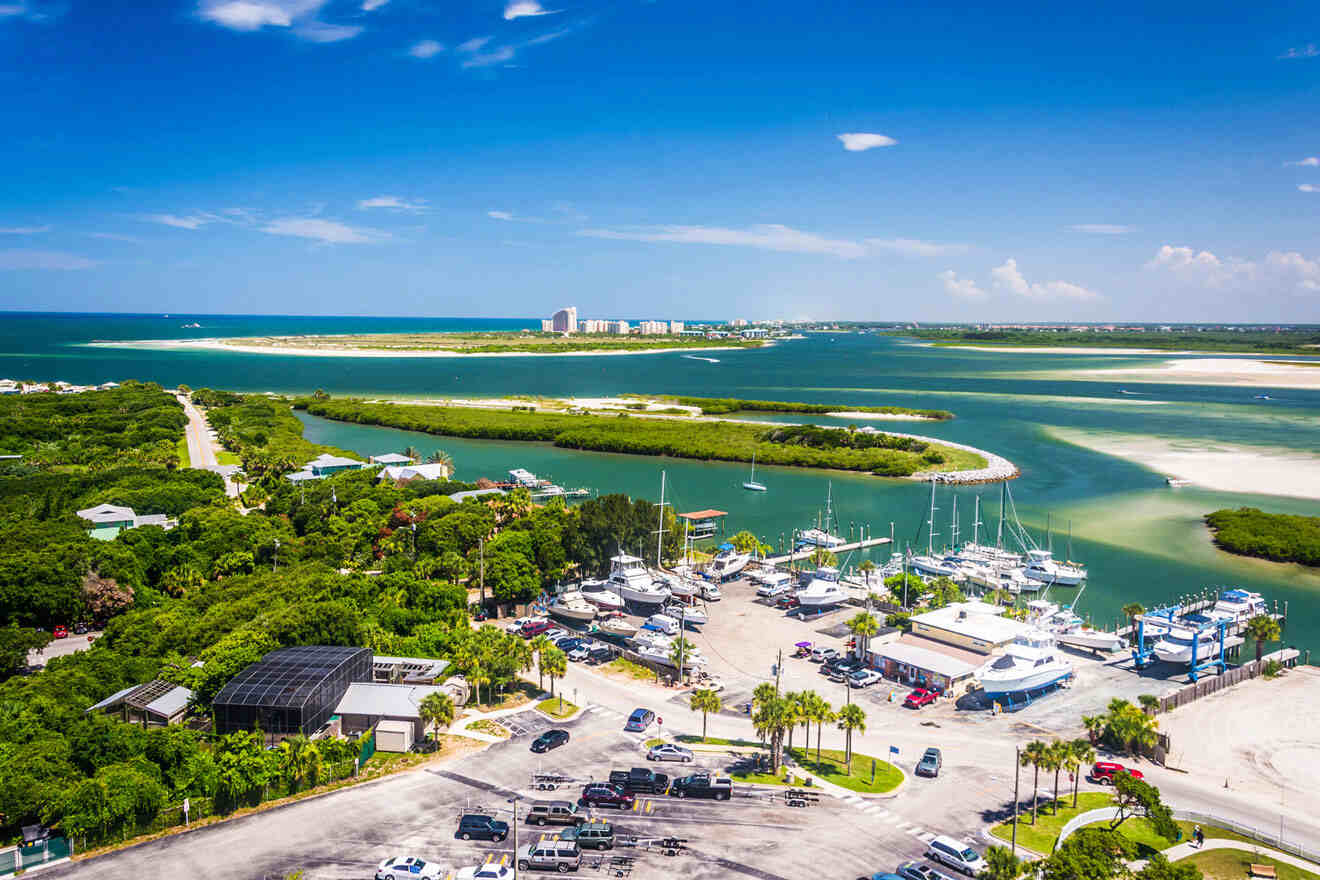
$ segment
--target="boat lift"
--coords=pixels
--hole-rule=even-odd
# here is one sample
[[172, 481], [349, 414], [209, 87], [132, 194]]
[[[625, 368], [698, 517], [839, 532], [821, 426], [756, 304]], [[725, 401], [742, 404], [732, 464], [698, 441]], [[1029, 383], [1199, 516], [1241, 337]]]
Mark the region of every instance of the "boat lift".
[[[1225, 655], [1227, 631], [1233, 621], [1226, 619], [1214, 619], [1202, 617], [1198, 620], [1182, 619], [1175, 622], [1174, 618], [1179, 608], [1174, 605], [1138, 617], [1138, 642], [1133, 651], [1134, 664], [1137, 669], [1144, 669], [1155, 661], [1153, 647], [1147, 647], [1144, 630], [1147, 617], [1156, 618], [1151, 622], [1171, 628], [1175, 627], [1192, 633], [1189, 678], [1192, 682], [1197, 681], [1203, 671], [1214, 668], [1221, 674], [1227, 670]], [[1198, 651], [1201, 634], [1213, 628], [1217, 630], [1217, 651], [1208, 659], [1198, 658]]]
[[[1192, 682], [1197, 681], [1200, 671], [1216, 666], [1219, 674], [1226, 672], [1227, 664], [1224, 658], [1226, 633], [1231, 621], [1224, 619], [1208, 619], [1197, 623], [1195, 632], [1197, 636], [1193, 639], [1191, 661], [1189, 669], [1189, 677]], [[1218, 629], [1217, 636], [1218, 643], [1217, 656], [1198, 663], [1197, 651], [1200, 633], [1213, 627]]]
[[1137, 617], [1137, 635], [1132, 652], [1135, 669], [1144, 669], [1153, 663], [1155, 659], [1152, 647], [1147, 647], [1145, 629], [1147, 621], [1166, 631], [1173, 627], [1176, 615], [1181, 610], [1181, 606], [1165, 606], [1145, 613]]

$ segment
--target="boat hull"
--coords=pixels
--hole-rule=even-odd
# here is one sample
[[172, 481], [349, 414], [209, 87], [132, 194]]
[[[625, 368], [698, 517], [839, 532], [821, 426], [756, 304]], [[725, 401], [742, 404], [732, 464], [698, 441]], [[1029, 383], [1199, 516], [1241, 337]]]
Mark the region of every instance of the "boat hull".
[[1080, 648], [1103, 651], [1109, 653], [1126, 649], [1128, 645], [1126, 640], [1114, 634], [1096, 630], [1078, 630], [1080, 631], [1056, 633], [1055, 638], [1059, 644]]
[[1051, 686], [1071, 677], [1074, 673], [1072, 669], [1051, 668], [1045, 671], [1029, 673], [999, 680], [982, 678], [981, 685], [987, 697], [994, 698], [1024, 694]]
[[627, 602], [646, 605], [661, 605], [671, 597], [668, 588], [659, 588], [652, 590], [642, 591], [628, 586], [616, 586], [615, 588], [621, 598]]

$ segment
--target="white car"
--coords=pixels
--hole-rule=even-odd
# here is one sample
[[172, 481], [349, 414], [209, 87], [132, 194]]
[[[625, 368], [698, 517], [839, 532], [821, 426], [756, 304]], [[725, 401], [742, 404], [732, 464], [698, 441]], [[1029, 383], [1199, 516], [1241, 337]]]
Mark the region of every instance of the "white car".
[[561, 627], [554, 627], [544, 633], [543, 635], [552, 642], [571, 635], [574, 635], [567, 630]]
[[759, 587], [756, 592], [758, 596], [766, 598], [773, 598], [783, 594], [790, 590], [790, 584], [786, 582], [774, 582]]
[[568, 651], [566, 655], [568, 660], [580, 662], [587, 659], [590, 654], [590, 649], [584, 645], [580, 645]]
[[839, 652], [835, 649], [831, 647], [817, 647], [811, 650], [810, 662], [820, 663], [828, 661], [840, 656]]
[[930, 841], [925, 856], [930, 860], [947, 865], [972, 877], [976, 876], [984, 866], [985, 862], [981, 855], [966, 845], [948, 836], [940, 835]]
[[519, 617], [509, 622], [505, 627], [505, 631], [509, 633], [518, 633], [524, 625], [540, 618], [532, 617]]
[[666, 743], [654, 746], [648, 751], [647, 759], [653, 761], [677, 761], [683, 763], [690, 763], [693, 759], [693, 752], [687, 749], [673, 744]]
[[417, 878], [417, 880], [437, 880], [446, 873], [439, 864], [425, 861], [419, 858], [398, 856], [385, 859], [379, 864], [374, 876], [378, 880], [408, 880], [408, 878]]
[[502, 865], [495, 861], [481, 865], [467, 867], [458, 871], [453, 880], [512, 880], [514, 872], [511, 866]]
[[858, 688], [864, 688], [883, 680], [883, 675], [879, 672], [873, 669], [860, 669], [848, 675], [848, 683], [851, 687]]
[[720, 601], [722, 597], [719, 587], [712, 583], [705, 583], [701, 585], [702, 597], [708, 601]]

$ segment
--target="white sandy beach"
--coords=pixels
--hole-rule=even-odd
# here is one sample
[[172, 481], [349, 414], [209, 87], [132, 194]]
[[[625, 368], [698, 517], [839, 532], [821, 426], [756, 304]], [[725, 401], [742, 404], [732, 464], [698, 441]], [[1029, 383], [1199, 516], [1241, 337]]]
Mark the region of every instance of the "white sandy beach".
[[932, 343], [921, 343], [928, 347], [1022, 354], [1029, 353], [1081, 355], [1112, 355], [1119, 356], [1142, 355], [1162, 355], [1171, 357], [1193, 355], [1218, 355], [1224, 357], [1277, 357], [1269, 352], [1223, 352], [1196, 350], [1181, 350], [1071, 346], [1005, 346], [965, 344], [961, 345], [945, 345], [937, 346]]
[[1056, 439], [1143, 465], [1161, 476], [1189, 480], [1193, 486], [1227, 492], [1274, 495], [1320, 499], [1320, 455], [1286, 448], [1258, 447], [1218, 443], [1211, 440], [1171, 439], [1150, 436], [1095, 432], [1069, 428], [1047, 427], [1046, 431]]
[[[749, 419], [735, 420], [703, 417], [700, 407], [640, 397], [585, 397], [528, 399], [512, 398], [452, 398], [390, 399], [383, 402], [411, 405], [455, 406], [492, 409], [507, 409], [514, 406], [533, 407], [546, 412], [561, 412], [572, 409], [600, 412], [625, 411], [635, 415], [654, 415], [658, 417], [673, 417], [678, 415], [670, 411], [675, 409], [684, 411], [688, 417], [700, 417], [706, 420], [717, 420], [755, 422]], [[905, 413], [878, 413], [855, 411], [841, 411], [824, 414], [830, 417], [864, 420], [933, 421], [930, 417]], [[630, 407], [644, 403], [645, 409], [637, 410]]]
[[1274, 388], [1320, 389], [1320, 363], [1316, 366], [1299, 366], [1262, 360], [1217, 358], [1171, 360], [1159, 366], [1067, 371], [1070, 378], [1105, 379], [1135, 383], [1185, 384]]
[[[249, 345], [231, 344], [221, 338], [182, 340], [147, 340], [85, 343], [89, 346], [98, 347], [161, 350], [206, 350], [265, 355], [371, 358], [444, 358], [613, 356], [644, 355], [679, 352], [721, 351], [727, 353], [744, 349], [728, 346], [661, 348], [626, 351], [608, 350], [592, 350], [569, 352], [473, 352], [430, 350], [397, 350], [342, 348], [331, 347], [312, 349], [274, 345]], [[766, 340], [761, 347], [766, 347], [775, 343]]]

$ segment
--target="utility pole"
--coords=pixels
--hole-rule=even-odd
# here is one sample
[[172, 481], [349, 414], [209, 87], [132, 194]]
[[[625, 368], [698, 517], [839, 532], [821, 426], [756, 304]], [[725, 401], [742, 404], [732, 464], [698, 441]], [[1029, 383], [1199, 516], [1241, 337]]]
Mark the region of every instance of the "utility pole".
[[518, 807], [519, 795], [516, 794], [507, 801], [513, 804], [512, 816], [512, 820], [511, 824], [513, 828], [514, 841], [513, 868], [513, 879], [517, 880], [518, 876], [518, 854], [519, 850], [518, 841]]
[[486, 598], [484, 583], [484, 538], [479, 538], [479, 577], [481, 604], [484, 609]]
[[1019, 789], [1020, 767], [1020, 747], [1015, 747], [1015, 775], [1013, 809], [1013, 819], [1011, 845], [1011, 851], [1012, 855], [1016, 856], [1016, 840], [1018, 820]]
[[777, 662], [775, 670], [776, 674], [775, 691], [777, 697], [780, 693], [780, 681], [782, 668], [783, 652], [781, 647], [778, 652]]

